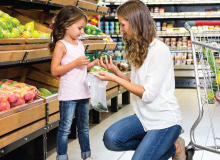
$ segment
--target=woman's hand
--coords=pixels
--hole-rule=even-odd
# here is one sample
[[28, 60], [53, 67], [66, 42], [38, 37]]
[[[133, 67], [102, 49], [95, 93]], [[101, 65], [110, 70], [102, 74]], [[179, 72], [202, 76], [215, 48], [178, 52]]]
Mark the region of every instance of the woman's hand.
[[112, 61], [112, 57], [110, 55], [110, 60], [109, 62], [106, 55], [105, 58], [104, 62], [102, 56], [100, 60], [98, 63], [98, 65], [108, 70], [117, 75], [116, 72], [117, 74], [118, 68], [118, 67], [114, 65]]
[[78, 57], [75, 61], [76, 61], [76, 65], [79, 66], [86, 66], [90, 63], [90, 59], [87, 59], [90, 57], [86, 56], [82, 56]]
[[96, 77], [103, 81], [114, 81], [116, 76], [111, 73], [103, 71], [98, 71], [100, 72], [96, 72], [96, 74], [94, 74]]

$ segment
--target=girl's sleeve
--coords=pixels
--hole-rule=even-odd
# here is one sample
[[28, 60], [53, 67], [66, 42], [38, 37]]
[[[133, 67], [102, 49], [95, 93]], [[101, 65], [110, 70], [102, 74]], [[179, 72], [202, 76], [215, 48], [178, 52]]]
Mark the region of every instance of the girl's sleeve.
[[161, 47], [159, 48], [155, 48], [153, 53], [150, 58], [149, 56], [148, 72], [146, 75], [146, 77], [144, 87], [145, 91], [142, 96], [142, 100], [146, 102], [147, 103], [151, 103], [157, 96], [160, 91], [161, 87], [172, 64], [171, 59], [172, 61], [169, 49], [166, 47]]

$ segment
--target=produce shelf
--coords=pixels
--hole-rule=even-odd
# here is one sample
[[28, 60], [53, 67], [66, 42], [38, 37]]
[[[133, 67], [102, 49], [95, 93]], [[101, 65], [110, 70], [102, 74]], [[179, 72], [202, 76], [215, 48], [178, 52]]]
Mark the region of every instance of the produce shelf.
[[25, 50], [6, 51], [0, 51], [0, 66], [14, 64], [18, 64], [41, 60], [51, 58], [52, 56], [47, 48], [45, 48], [43, 49]]
[[0, 45], [0, 51], [5, 51], [18, 50], [23, 50], [24, 49], [24, 45], [20, 44], [16, 45]]
[[25, 38], [0, 38], [0, 44], [24, 44], [26, 40]]
[[85, 50], [86, 48], [85, 52], [90, 51], [96, 51], [101, 50], [102, 51], [111, 50], [115, 50], [117, 46], [117, 43], [91, 43], [89, 44], [84, 44]]
[[33, 101], [34, 102], [29, 103], [25, 103], [25, 104], [10, 108], [10, 109], [2, 111], [0, 111], [0, 118], [1, 118], [14, 114], [18, 112], [23, 111], [32, 107], [35, 106], [43, 104], [43, 99], [41, 98], [38, 99]]
[[85, 35], [87, 36], [82, 36], [81, 35], [80, 40], [87, 39], [102, 39], [108, 37], [108, 35]]
[[0, 5], [9, 6], [11, 5], [19, 9], [27, 9], [25, 8], [31, 9], [44, 10], [48, 10], [54, 13], [57, 13], [63, 6], [68, 5], [72, 5], [77, 6], [83, 10], [88, 14], [97, 15], [103, 15], [108, 14], [108, 7], [100, 6], [97, 4], [96, 4], [81, 0], [7, 0], [9, 1], [0, 2]]

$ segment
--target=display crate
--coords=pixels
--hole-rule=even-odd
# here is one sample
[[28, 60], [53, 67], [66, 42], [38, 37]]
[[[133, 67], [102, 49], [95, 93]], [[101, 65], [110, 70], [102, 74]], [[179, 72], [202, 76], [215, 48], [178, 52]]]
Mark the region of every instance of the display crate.
[[[52, 30], [41, 24], [28, 17], [23, 15], [17, 11], [11, 8], [1, 7], [0, 8], [3, 12], [7, 13], [11, 16], [18, 19], [22, 25], [23, 25], [30, 22], [34, 21], [34, 29], [38, 31], [40, 31], [46, 33], [51, 33], [52, 31]], [[44, 42], [48, 43], [50, 40], [50, 38], [27, 38], [23, 37], [27, 40], [24, 42], [29, 43], [39, 43], [39, 42], [43, 43]], [[14, 41], [13, 39], [7, 38], [3, 38], [6, 40], [10, 43], [10, 41]]]

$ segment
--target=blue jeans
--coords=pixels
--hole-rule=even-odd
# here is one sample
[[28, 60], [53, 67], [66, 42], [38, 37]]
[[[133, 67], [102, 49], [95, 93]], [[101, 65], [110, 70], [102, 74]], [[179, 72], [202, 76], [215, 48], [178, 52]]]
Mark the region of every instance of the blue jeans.
[[79, 142], [81, 150], [81, 155], [83, 159], [87, 159], [86, 158], [91, 156], [91, 153], [89, 139], [89, 99], [81, 99], [81, 100], [61, 101], [59, 103], [60, 115], [60, 119], [57, 136], [57, 160], [68, 160], [67, 150], [68, 146], [68, 135], [72, 132], [70, 131], [73, 119], [75, 113], [78, 131]]
[[132, 115], [118, 121], [111, 126], [105, 131], [103, 140], [106, 148], [112, 151], [121, 151], [136, 150], [131, 160], [167, 160], [171, 157], [175, 155], [176, 149], [174, 143], [178, 137], [181, 131], [181, 126], [177, 125], [168, 128], [155, 130], [150, 130], [145, 132], [141, 123], [136, 115]]

